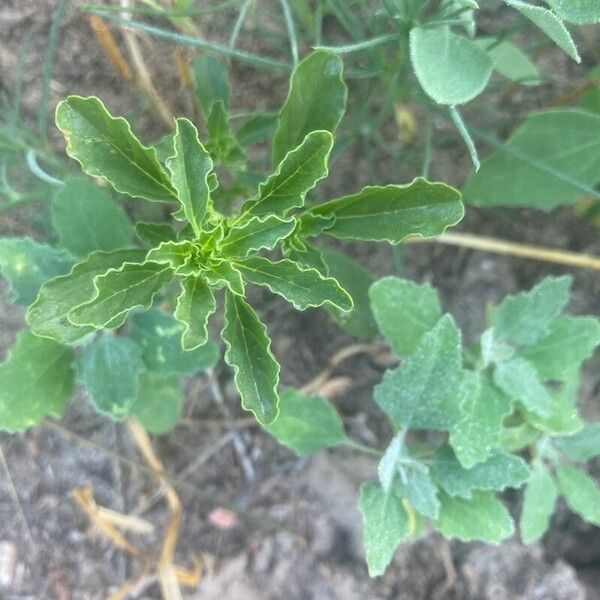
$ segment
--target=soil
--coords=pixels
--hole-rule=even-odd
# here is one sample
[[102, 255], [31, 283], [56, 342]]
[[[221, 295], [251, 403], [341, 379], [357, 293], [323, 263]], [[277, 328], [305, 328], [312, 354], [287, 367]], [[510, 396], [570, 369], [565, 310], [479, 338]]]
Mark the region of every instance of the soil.
[[[216, 373], [234, 422], [224, 419], [205, 374], [187, 380], [185, 418], [173, 433], [152, 441], [183, 503], [183, 521], [176, 555], [178, 563], [190, 567], [192, 555], [200, 556], [203, 572], [198, 587], [185, 590], [185, 598], [208, 600], [521, 599], [572, 600], [600, 598], [600, 529], [584, 524], [561, 504], [549, 534], [540, 542], [524, 548], [516, 537], [496, 547], [445, 541], [433, 532], [400, 548], [385, 576], [372, 581], [367, 574], [361, 547], [360, 518], [356, 508], [358, 483], [375, 475], [376, 462], [341, 449], [309, 459], [299, 459], [273, 441], [241, 413], [228, 369], [221, 364]], [[133, 538], [150, 555], [157, 552], [169, 513], [164, 498], [155, 496], [159, 486], [138, 453], [128, 428], [95, 415], [79, 394], [60, 423], [49, 422], [23, 435], [0, 435], [0, 599], [84, 600], [104, 598], [140, 573], [140, 564], [93, 531], [72, 497], [73, 489], [89, 484], [99, 505], [143, 517], [156, 525], [155, 533]], [[446, 309], [455, 316], [469, 342], [483, 329], [485, 304], [534, 284], [545, 275], [568, 272], [557, 266], [428, 243], [404, 247], [404, 276], [436, 285]], [[100, 95], [113, 113], [129, 115], [145, 140], [157, 139], [163, 129], [131, 84], [124, 84], [97, 46], [78, 1], [68, 4], [60, 33], [51, 90], [51, 106], [67, 93]], [[318, 309], [297, 314], [275, 298], [257, 291], [253, 300], [267, 323], [282, 368], [283, 385], [301, 385], [318, 375], [335, 352], [355, 342]], [[55, 0], [4, 0], [0, 9], [0, 86], [10, 95], [17, 70], [19, 42], [32, 31], [23, 84], [23, 112], [34, 121], [40, 96], [39, 85]], [[598, 229], [566, 208], [549, 213], [470, 209], [459, 230], [600, 255]], [[386, 366], [365, 355], [357, 355], [334, 372], [352, 383], [334, 398], [353, 437], [366, 443], [383, 443], [389, 434], [372, 400], [372, 388]], [[526, 89], [486, 98], [498, 116], [517, 118], [524, 110], [544, 106], [583, 79], [591, 60], [589, 36], [580, 42], [586, 64], [576, 68], [557, 51], [549, 51], [539, 60], [554, 81], [534, 90]], [[285, 78], [232, 64], [234, 107], [274, 108], [285, 95]], [[168, 107], [177, 114], [190, 114], [190, 104], [175, 71], [172, 45], [143, 38], [142, 43], [154, 82]], [[336, 163], [325, 186], [326, 194], [344, 194], [370, 182], [370, 169], [361, 153], [354, 149]], [[464, 147], [455, 140], [435, 146], [432, 177], [460, 185], [470, 168]], [[574, 269], [572, 313], [599, 314], [600, 279], [592, 273]], [[345, 243], [342, 247], [379, 276], [394, 270], [390, 248], [380, 245]], [[582, 412], [589, 418], [600, 419], [600, 355], [586, 365], [581, 395]], [[0, 287], [0, 358], [4, 357], [23, 321], [22, 311], [10, 305]], [[202, 32], [213, 41], [226, 41], [235, 14], [227, 13], [202, 22]], [[378, 157], [378, 169], [394, 181], [413, 176], [385, 157]], [[255, 477], [248, 478], [231, 441], [234, 435], [245, 444]], [[144, 578], [132, 598], [161, 598], [155, 579]], [[2, 232], [31, 232], [22, 218], [0, 221]], [[265, 42], [243, 34], [240, 46], [257, 52]], [[436, 136], [445, 141], [453, 131], [443, 120], [434, 122]], [[508, 495], [509, 507], [518, 512], [518, 495]], [[486, 121], [473, 107], [466, 117]], [[487, 14], [482, 23], [492, 28], [493, 14]], [[53, 133], [53, 143], [60, 150], [62, 141]], [[592, 472], [600, 475], [600, 464], [591, 464]]]

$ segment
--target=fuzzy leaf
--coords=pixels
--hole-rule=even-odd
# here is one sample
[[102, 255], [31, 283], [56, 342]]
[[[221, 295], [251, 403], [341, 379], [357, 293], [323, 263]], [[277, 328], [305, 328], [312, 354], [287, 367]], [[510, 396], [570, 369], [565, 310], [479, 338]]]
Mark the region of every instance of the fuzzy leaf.
[[263, 217], [254, 217], [242, 224], [231, 228], [221, 243], [220, 248], [223, 253], [232, 257], [243, 258], [262, 249], [273, 249], [279, 241], [289, 236], [294, 231], [296, 224], [295, 219], [284, 220], [275, 215], [271, 215]]
[[549, 527], [551, 517], [553, 513], [558, 493], [554, 481], [543, 464], [539, 463], [534, 468], [525, 488], [523, 504], [520, 520], [521, 539], [525, 543], [530, 543], [542, 537]]
[[65, 136], [67, 143], [67, 154], [79, 162], [83, 170], [89, 175], [103, 177], [119, 192], [132, 196], [154, 201], [169, 201], [176, 200], [175, 192], [168, 181], [156, 156], [155, 149], [144, 147], [134, 135], [128, 122], [121, 117], [115, 118], [107, 110], [103, 103], [96, 97], [69, 96], [58, 104], [56, 111], [56, 124]]
[[263, 425], [271, 424], [277, 418], [279, 398], [276, 391], [279, 378], [279, 366], [270, 349], [270, 341], [265, 327], [249, 304], [241, 297], [228, 291], [226, 295], [225, 314], [225, 323], [222, 333], [222, 337], [226, 345], [225, 360], [234, 370], [236, 386], [240, 394], [243, 408], [253, 412], [259, 422]]
[[37, 337], [28, 331], [21, 331], [18, 336], [16, 343], [9, 353], [8, 357], [0, 366], [0, 431], [16, 432], [25, 430], [39, 423], [47, 416], [60, 417], [73, 392], [74, 384], [74, 373], [72, 367], [73, 352], [68, 348], [50, 340]]
[[568, 506], [584, 520], [600, 526], [600, 488], [595, 480], [586, 473], [576, 468], [566, 465], [562, 465], [557, 468], [556, 472], [558, 483], [558, 487]]
[[419, 513], [424, 516], [434, 520], [438, 518], [439, 514], [440, 504], [437, 498], [438, 488], [433, 482], [428, 472], [416, 469], [407, 470], [405, 481], [397, 478], [394, 488], [394, 493], [401, 498], [405, 498], [412, 507]]
[[459, 222], [463, 215], [463, 207], [460, 201], [460, 194], [452, 188], [440, 183], [431, 183], [418, 177], [409, 184], [404, 185], [370, 186], [366, 187], [359, 193], [331, 200], [310, 209], [311, 214], [325, 216], [335, 216], [336, 221], [324, 232], [337, 238], [398, 243], [410, 236], [417, 235], [425, 237], [434, 236], [443, 232], [446, 228]]
[[582, 429], [572, 435], [558, 438], [555, 443], [560, 450], [565, 453], [567, 457], [576, 462], [582, 462], [600, 455], [600, 423], [589, 423], [584, 425]]
[[600, 22], [600, 4], [595, 0], [545, 0], [549, 5], [557, 16], [571, 23], [582, 24], [596, 23]]
[[182, 280], [182, 290], [177, 300], [177, 305], [173, 316], [185, 326], [181, 338], [181, 344], [184, 350], [190, 351], [204, 345], [208, 339], [207, 326], [210, 315], [216, 311], [216, 303], [213, 291], [201, 277], [188, 276]]

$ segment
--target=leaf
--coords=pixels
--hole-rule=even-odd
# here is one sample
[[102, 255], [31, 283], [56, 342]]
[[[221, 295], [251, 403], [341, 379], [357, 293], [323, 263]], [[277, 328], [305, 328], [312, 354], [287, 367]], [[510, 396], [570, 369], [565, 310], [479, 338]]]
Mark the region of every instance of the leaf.
[[310, 131], [303, 140], [301, 144], [288, 152], [282, 160], [276, 171], [260, 184], [257, 195], [241, 207], [241, 215], [247, 213], [254, 216], [276, 215], [283, 216], [291, 209], [302, 207], [307, 193], [315, 187], [318, 181], [326, 177], [328, 173], [328, 160], [333, 144], [333, 135], [328, 131]]
[[91, 327], [74, 326], [66, 317], [70, 311], [92, 297], [95, 291], [94, 282], [95, 277], [104, 274], [111, 269], [120, 267], [123, 263], [143, 260], [144, 250], [117, 250], [112, 252], [96, 252], [89, 255], [87, 259], [74, 266], [69, 274], [52, 279], [43, 285], [36, 300], [30, 307], [27, 313], [27, 320], [32, 332], [36, 335], [52, 339], [67, 344], [71, 344], [95, 329]]
[[290, 150], [297, 147], [310, 132], [318, 130], [334, 132], [344, 113], [347, 99], [347, 89], [342, 79], [343, 63], [337, 55], [328, 51], [318, 50], [313, 52], [298, 64], [292, 74], [288, 96], [280, 112], [277, 129], [273, 141], [273, 165], [279, 164]]
[[498, 448], [503, 420], [511, 411], [511, 399], [502, 393], [485, 378], [478, 373], [470, 371], [465, 371], [464, 380], [465, 389], [464, 400], [460, 408], [462, 415], [450, 431], [449, 442], [463, 468], [468, 469], [479, 463], [486, 461], [492, 454], [494, 449]]
[[178, 199], [182, 206], [185, 217], [192, 226], [195, 233], [199, 235], [202, 228], [202, 222], [206, 213], [210, 198], [210, 192], [208, 177], [213, 168], [212, 159], [204, 147], [200, 142], [196, 128], [189, 120], [180, 117], [176, 122], [176, 129], [173, 139], [173, 155], [166, 160], [166, 166], [170, 174], [171, 183], [176, 190]]
[[462, 366], [460, 333], [450, 315], [446, 315], [441, 318], [433, 329], [424, 335], [412, 354], [398, 368], [386, 372], [380, 384], [375, 387], [374, 396], [377, 403], [396, 426], [446, 430], [461, 418], [459, 407], [461, 401], [463, 372]]
[[152, 304], [155, 295], [162, 287], [172, 279], [173, 273], [170, 267], [162, 264], [150, 262], [142, 263], [126, 263], [118, 269], [112, 269], [103, 275], [96, 276], [94, 280], [95, 293], [91, 299], [68, 312], [68, 320], [75, 325], [89, 325], [98, 329], [106, 326], [113, 321], [128, 314], [132, 309], [137, 307], [148, 309]]
[[52, 199], [52, 223], [60, 238], [60, 244], [74, 255], [84, 257], [96, 250], [109, 251], [130, 246], [133, 235], [132, 225], [123, 209], [112, 201], [108, 194], [96, 186], [81, 178], [69, 178]]
[[399, 243], [407, 237], [415, 235], [426, 237], [440, 234], [448, 227], [457, 223], [462, 219], [463, 211], [459, 193], [450, 187], [440, 183], [431, 183], [421, 178], [417, 178], [409, 184], [403, 185], [371, 186], [366, 187], [359, 193], [335, 199], [310, 209], [311, 214], [325, 216], [335, 216], [335, 223], [324, 232], [341, 239], [357, 239], [371, 241], [388, 241], [392, 243]]
[[574, 109], [560, 109], [529, 114], [526, 120], [494, 154], [483, 161], [480, 170], [470, 175], [463, 191], [465, 201], [481, 206], [522, 206], [547, 211], [564, 204], [572, 204], [589, 193], [600, 180], [600, 115]]
[[242, 261], [236, 262], [236, 266], [247, 280], [255, 284], [268, 287], [272, 292], [281, 296], [293, 305], [297, 310], [303, 310], [309, 307], [316, 307], [328, 303], [343, 310], [349, 310], [353, 307], [352, 300], [345, 290], [341, 288], [335, 279], [321, 275], [316, 269], [300, 267], [296, 262], [286, 259], [275, 262], [255, 255]]
[[175, 269], [186, 265], [188, 261], [195, 257], [197, 252], [197, 245], [189, 240], [183, 240], [181, 241], [169, 241], [161, 242], [158, 246], [151, 249], [146, 256], [147, 261], [163, 264]]
[[72, 367], [73, 354], [70, 349], [53, 341], [37, 337], [27, 330], [19, 332], [15, 346], [11, 350], [8, 357], [0, 366], [0, 430], [12, 433], [25, 430], [39, 423], [47, 416], [60, 417], [73, 392], [74, 384], [74, 373]]
[[553, 443], [570, 459], [577, 462], [582, 462], [600, 455], [600, 422], [595, 423], [587, 423], [577, 432], [571, 435], [560, 437]]
[[481, 93], [487, 85], [494, 65], [488, 54], [473, 41], [452, 32], [449, 27], [426, 28], [413, 27], [410, 32], [410, 54], [413, 68], [420, 84], [424, 91], [439, 104], [454, 105], [466, 103]]
[[578, 63], [581, 61], [576, 47], [569, 32], [562, 21], [550, 10], [539, 6], [535, 6], [518, 0], [505, 0], [506, 4], [514, 8], [532, 22], [551, 39], [567, 54]]
[[569, 375], [571, 371], [592, 355], [593, 351], [600, 342], [600, 321], [593, 317], [582, 317], [560, 316], [548, 326], [547, 335], [537, 341], [534, 345], [524, 348], [520, 354], [534, 366], [541, 379], [546, 380], [565, 380]]
[[353, 336], [365, 339], [371, 339], [376, 336], [378, 331], [377, 324], [371, 310], [369, 299], [369, 289], [375, 280], [373, 274], [343, 253], [332, 249], [323, 249], [322, 253], [329, 275], [338, 281], [342, 288], [347, 291], [353, 300], [354, 308], [350, 311], [344, 311], [330, 306], [326, 307], [339, 325]]
[[162, 224], [140, 222], [136, 224], [136, 234], [141, 240], [152, 247], [158, 246], [161, 242], [170, 241], [177, 241], [177, 234], [170, 225]]
[[438, 488], [433, 482], [428, 472], [416, 469], [412, 469], [406, 471], [405, 480], [397, 479], [394, 488], [394, 493], [401, 498], [405, 498], [412, 507], [419, 513], [424, 516], [434, 520], [439, 517], [440, 504], [437, 498]]
[[0, 239], [0, 272], [8, 281], [8, 300], [21, 305], [29, 305], [34, 301], [41, 286], [48, 280], [63, 274], [69, 270], [72, 264], [72, 259], [66, 251], [53, 248], [45, 244], [38, 243], [29, 238], [12, 238], [6, 237]]
[[490, 37], [480, 37], [473, 41], [487, 52], [493, 62], [495, 70], [506, 78], [526, 86], [534, 86], [540, 84], [540, 77], [539, 72], [536, 66], [525, 53], [509, 41]]
[[223, 254], [239, 258], [243, 258], [262, 249], [273, 249], [279, 241], [291, 235], [297, 225], [294, 219], [285, 220], [275, 215], [270, 215], [263, 217], [254, 217], [244, 223], [231, 228], [221, 243], [220, 248]]
[[128, 415], [131, 407], [138, 396], [139, 386], [138, 376], [146, 369], [141, 357], [142, 350], [135, 342], [127, 338], [115, 336], [105, 333], [101, 337], [86, 347], [84, 351], [77, 361], [77, 375], [79, 380], [85, 387], [96, 410], [116, 421], [123, 421]]
[[66, 138], [68, 155], [79, 162], [84, 172], [90, 175], [104, 177], [117, 191], [131, 196], [159, 202], [176, 200], [176, 196], [159, 163], [154, 149], [145, 147], [134, 135], [128, 122], [121, 117], [116, 118], [111, 115], [101, 101], [95, 97], [69, 96], [58, 104], [56, 111], [56, 124]]
[[585, 521], [589, 522], [596, 525], [600, 525], [600, 488], [595, 480], [581, 470], [567, 465], [562, 465], [557, 468], [556, 472], [559, 490], [564, 497], [567, 505]]
[[272, 423], [277, 418], [279, 401], [276, 389], [278, 384], [280, 367], [270, 350], [270, 340], [263, 325], [256, 314], [243, 298], [228, 291], [226, 295], [225, 312], [225, 323], [222, 333], [222, 338], [226, 345], [225, 362], [233, 368], [236, 386], [240, 394], [243, 408], [252, 412], [263, 426]]
[[244, 295], [245, 291], [244, 284], [240, 271], [238, 269], [239, 265], [234, 265], [228, 261], [224, 260], [223, 261], [210, 263], [204, 266], [202, 274], [210, 286], [219, 287], [225, 286], [235, 294], [240, 295]]
[[379, 328], [390, 344], [395, 354], [400, 357], [408, 356], [414, 351], [423, 335], [435, 326], [442, 314], [439, 299], [436, 291], [428, 284], [419, 284], [396, 277], [386, 277], [376, 282], [369, 291], [372, 309]]
[[479, 463], [468, 469], [464, 469], [456, 458], [450, 446], [442, 446], [436, 452], [430, 463], [430, 471], [431, 477], [448, 495], [469, 499], [473, 496], [473, 492], [477, 490], [494, 491], [501, 491], [508, 487], [517, 488], [529, 479], [530, 473], [526, 463], [519, 457], [495, 450], [485, 462]]
[[236, 133], [236, 137], [241, 145], [245, 146], [261, 142], [266, 139], [271, 138], [274, 134], [276, 130], [278, 118], [276, 114], [265, 114], [251, 117], [244, 123]]
[[409, 533], [409, 526], [408, 517], [399, 500], [392, 494], [386, 494], [379, 485], [372, 483], [363, 483], [360, 488], [358, 507], [362, 515], [363, 525], [363, 537], [369, 574], [372, 577], [382, 575], [389, 564], [398, 545]]
[[522, 403], [526, 409], [542, 417], [549, 417], [552, 400], [550, 393], [540, 380], [534, 367], [526, 360], [522, 358], [516, 358], [496, 365], [493, 376], [494, 382], [507, 396]]
[[494, 326], [499, 339], [508, 341], [523, 346], [531, 345], [535, 343], [547, 334], [550, 324], [556, 319], [569, 300], [569, 291], [572, 280], [570, 276], [545, 278], [529, 291], [513, 295], [506, 296], [499, 306], [493, 309], [489, 314], [490, 324]]
[[294, 388], [288, 388], [281, 393], [279, 400], [279, 413], [277, 418], [273, 423], [265, 425], [265, 429], [281, 443], [291, 448], [300, 456], [307, 456], [319, 450], [343, 444], [347, 440], [341, 418], [333, 406], [325, 399], [319, 396], [309, 396]]
[[533, 470], [524, 492], [524, 498], [520, 521], [521, 540], [525, 543], [530, 543], [542, 537], [549, 527], [551, 517], [553, 513], [558, 493], [554, 481], [543, 464], [537, 463]]
[[406, 430], [401, 430], [393, 437], [379, 462], [377, 470], [379, 481], [384, 492], [388, 493], [392, 490], [392, 486], [399, 473], [399, 469], [402, 462], [408, 460], [408, 454], [405, 444]]
[[440, 501], [441, 505], [439, 517], [434, 524], [436, 529], [446, 537], [459, 539], [466, 542], [477, 540], [496, 545], [514, 533], [514, 525], [511, 517], [504, 504], [491, 493], [487, 492], [476, 492], [471, 499], [463, 499], [440, 494]]
[[190, 351], [204, 345], [208, 341], [207, 325], [210, 315], [216, 311], [216, 301], [212, 290], [202, 277], [189, 276], [182, 280], [182, 291], [178, 297], [174, 317], [185, 326], [181, 338], [181, 344], [184, 350]]
[[152, 372], [145, 372], [139, 378], [139, 390], [138, 395], [130, 409], [130, 414], [135, 417], [148, 432], [157, 435], [162, 435], [170, 432], [177, 424], [181, 416], [183, 404], [183, 397], [180, 378], [176, 376], [162, 376]]
[[572, 23], [579, 24], [597, 23], [600, 22], [600, 6], [596, 0], [545, 0], [547, 4], [551, 7], [553, 12], [560, 18]]
[[226, 108], [229, 106], [230, 93], [227, 71], [220, 61], [213, 57], [209, 56], [199, 56], [194, 61], [192, 69], [195, 84], [194, 89], [195, 97], [207, 117], [213, 104], [217, 102], [222, 102]]
[[142, 350], [142, 357], [144, 362], [149, 370], [162, 375], [190, 373], [195, 373], [214, 366], [219, 358], [219, 351], [215, 344], [209, 340], [202, 346], [192, 351], [184, 351], [180, 340], [184, 332], [184, 325], [170, 314], [157, 309], [151, 309], [147, 311], [135, 314], [132, 319], [133, 323], [133, 328], [130, 335]]

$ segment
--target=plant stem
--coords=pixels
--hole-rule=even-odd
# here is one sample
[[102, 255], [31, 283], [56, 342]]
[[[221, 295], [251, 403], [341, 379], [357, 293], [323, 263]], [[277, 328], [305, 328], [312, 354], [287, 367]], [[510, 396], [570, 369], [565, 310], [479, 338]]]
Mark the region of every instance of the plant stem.
[[344, 443], [344, 445], [354, 450], [362, 452], [373, 456], [380, 457], [384, 454], [375, 448], [368, 446], [354, 440], [348, 438]]

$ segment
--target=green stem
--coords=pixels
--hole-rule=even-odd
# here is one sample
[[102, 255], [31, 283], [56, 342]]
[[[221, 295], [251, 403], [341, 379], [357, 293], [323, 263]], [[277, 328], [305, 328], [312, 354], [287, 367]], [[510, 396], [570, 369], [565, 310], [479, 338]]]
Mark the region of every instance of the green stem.
[[363, 453], [378, 457], [383, 456], [383, 453], [375, 448], [365, 445], [349, 438], [344, 442], [344, 445], [354, 450], [359, 451]]

